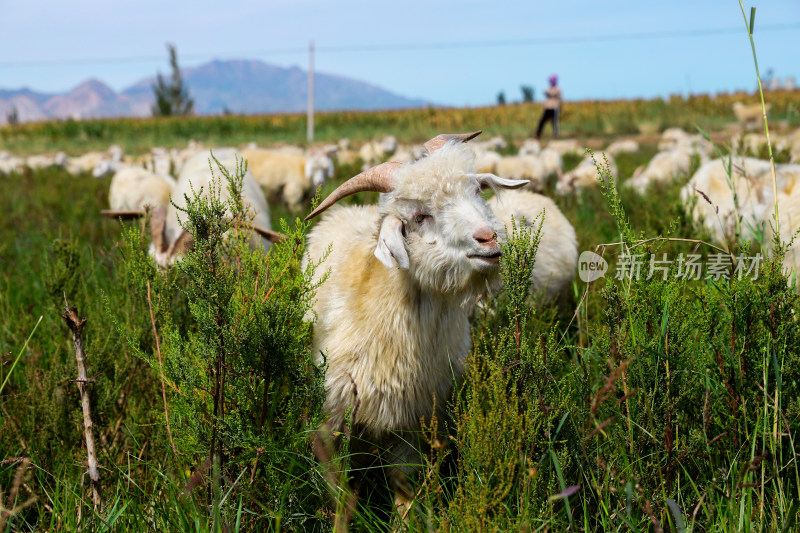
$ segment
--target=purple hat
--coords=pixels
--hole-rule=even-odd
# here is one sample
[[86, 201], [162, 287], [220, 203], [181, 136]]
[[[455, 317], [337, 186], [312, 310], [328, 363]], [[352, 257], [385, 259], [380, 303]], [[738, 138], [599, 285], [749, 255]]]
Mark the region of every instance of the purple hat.
[[558, 80], [558, 76], [556, 74], [552, 74], [549, 78], [549, 81], [551, 85], [556, 85]]

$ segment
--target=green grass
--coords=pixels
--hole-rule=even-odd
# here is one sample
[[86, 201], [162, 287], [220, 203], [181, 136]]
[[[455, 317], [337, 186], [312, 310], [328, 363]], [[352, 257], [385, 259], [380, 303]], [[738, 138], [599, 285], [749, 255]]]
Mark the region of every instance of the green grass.
[[[216, 216], [221, 206], [201, 205], [191, 218], [197, 234], [210, 235], [179, 267], [161, 274], [149, 259], [143, 222], [123, 223], [97, 217], [106, 204], [108, 182], [53, 169], [7, 176], [0, 181], [0, 313], [0, 525], [1, 531], [328, 531], [341, 524], [347, 506], [356, 505], [351, 527], [360, 531], [674, 531], [678, 532], [797, 531], [800, 505], [800, 330], [795, 326], [800, 300], [780, 269], [780, 254], [761, 265], [757, 279], [685, 280], [674, 277], [631, 280], [614, 278], [625, 246], [645, 255], [691, 253], [697, 243], [637, 240], [659, 236], [708, 240], [707, 232], [685, 216], [678, 192], [690, 175], [652, 186], [643, 197], [613, 183], [555, 199], [576, 230], [581, 252], [608, 242], [609, 275], [591, 284], [573, 283], [574, 307], [529, 307], [526, 282], [534, 251], [527, 235], [505, 244], [503, 271], [506, 290], [491, 297], [473, 318], [473, 347], [465, 382], [448, 402], [447, 418], [423, 423], [424, 462], [415, 481], [417, 498], [405, 522], [395, 513], [381, 468], [350, 472], [351, 437], [344, 434], [335, 454], [313, 439], [321, 416], [317, 370], [309, 364], [308, 325], [300, 320], [312, 288], [296, 262], [306, 228], [280, 206], [272, 206], [273, 226], [296, 236], [264, 257], [214, 240], [229, 228]], [[0, 129], [3, 147], [24, 152], [97, 149], [116, 142], [133, 151], [195, 139], [210, 143], [301, 141], [305, 126], [300, 116], [58, 122]], [[387, 133], [415, 142], [436, 133], [481, 128], [518, 141], [528, 136], [538, 107], [521, 105], [487, 109], [322, 114], [317, 129], [320, 139], [364, 139]], [[676, 125], [713, 131], [729, 120], [730, 101], [743, 95], [712, 99], [701, 95], [690, 99], [581, 103], [564, 114], [564, 134], [607, 138]], [[84, 332], [94, 427], [101, 469], [102, 506], [92, 506], [71, 336], [61, 317], [65, 296], [88, 321]], [[638, 152], [617, 157], [621, 183], [653, 156], [656, 146], [645, 141]], [[797, 107], [795, 94], [776, 94], [773, 108], [779, 117]], [[338, 169], [322, 196], [361, 169], [356, 164]], [[348, 478], [364, 478], [356, 498], [348, 492]], [[376, 202], [373, 193], [346, 198], [345, 203]]]
[[[793, 524], [799, 487], [794, 457], [800, 417], [798, 401], [800, 343], [793, 324], [799, 301], [773, 265], [765, 265], [758, 282], [713, 283], [650, 280], [631, 284], [607, 278], [591, 285], [578, 320], [569, 325], [548, 309], [532, 310], [501, 295], [490, 303], [491, 314], [476, 318], [473, 358], [466, 383], [451, 407], [450, 438], [431, 450], [409, 525], [414, 530], [432, 527], [447, 530], [562, 530], [571, 523], [579, 530], [651, 531], [654, 521], [665, 530], [708, 531], [778, 531]], [[15, 494], [17, 503], [29, 503], [7, 522], [12, 529], [220, 530], [225, 524], [235, 530], [327, 530], [336, 511], [325, 490], [325, 467], [319, 465], [308, 447], [301, 446], [288, 462], [256, 460], [235, 468], [216, 494], [205, 481], [184, 496], [184, 486], [202, 461], [188, 453], [174, 457], [166, 434], [158, 375], [109, 322], [114, 316], [149, 358], [155, 351], [145, 293], [132, 289], [122, 257], [120, 223], [96, 217], [105, 204], [107, 182], [51, 170], [10, 177], [0, 182], [0, 207], [10, 222], [2, 227], [0, 305], [6, 319], [0, 334], [0, 352], [17, 355], [39, 319], [44, 316], [2, 392], [0, 446], [2, 457], [30, 459], [30, 467], [11, 459], [0, 466], [0, 483], [7, 506], [18, 472], [22, 477]], [[86, 334], [104, 502], [103, 508], [93, 512], [87, 481], [80, 409], [70, 335], [60, 317], [64, 293], [88, 320]], [[635, 235], [703, 236], [682, 214], [677, 193], [688, 176], [655, 187], [643, 198], [622, 187], [620, 203]], [[556, 200], [577, 231], [581, 250], [620, 240], [619, 221], [598, 187]], [[377, 472], [362, 488], [354, 528], [371, 531], [399, 525]], [[653, 146], [643, 146], [640, 152], [617, 159], [623, 176], [652, 156]], [[191, 328], [191, 319], [177, 296], [171, 320]], [[520, 348], [516, 348], [510, 316], [525, 317]], [[657, 250], [676, 254], [691, 247], [670, 245]], [[344, 169], [326, 192], [358, 169]], [[287, 214], [275, 208], [272, 214], [276, 223]], [[0, 376], [2, 382], [10, 369], [10, 354]], [[308, 427], [293, 438], [306, 442]], [[586, 286], [575, 282], [577, 300]], [[184, 430], [173, 420], [172, 432]]]

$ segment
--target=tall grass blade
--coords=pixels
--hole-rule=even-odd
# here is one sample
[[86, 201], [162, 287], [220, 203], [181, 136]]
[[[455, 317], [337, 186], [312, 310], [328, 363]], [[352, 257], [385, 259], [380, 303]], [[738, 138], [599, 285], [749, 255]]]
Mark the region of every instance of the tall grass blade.
[[678, 505], [673, 499], [667, 499], [666, 502], [668, 507], [675, 522], [676, 528], [679, 533], [685, 533], [686, 529], [682, 514]]
[[0, 394], [1, 394], [9, 378], [18, 362], [25, 350], [28, 344], [43, 318], [43, 316], [40, 316], [39, 319], [33, 329], [16, 358], [14, 362], [8, 372], [3, 382], [0, 386]]
[[787, 515], [786, 522], [780, 533], [787, 533], [792, 529], [796, 522], [797, 513], [800, 507], [800, 501], [796, 500], [795, 499]]

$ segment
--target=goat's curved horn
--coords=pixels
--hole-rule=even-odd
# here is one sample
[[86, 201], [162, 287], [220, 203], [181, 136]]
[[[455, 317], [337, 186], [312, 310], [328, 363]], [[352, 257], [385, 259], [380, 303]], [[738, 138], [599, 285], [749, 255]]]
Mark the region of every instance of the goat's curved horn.
[[476, 137], [483, 132], [479, 130], [474, 132], [461, 134], [441, 134], [424, 143], [424, 146], [428, 153], [432, 153], [440, 149], [449, 141], [454, 140], [458, 140], [462, 142], [466, 142]]
[[503, 178], [491, 173], [478, 173], [474, 174], [467, 174], [467, 176], [476, 178], [482, 190], [486, 190], [487, 188], [498, 187], [506, 189], [517, 189], [529, 184], [531, 180], [521, 179], [511, 179]]
[[283, 234], [270, 229], [264, 228], [255, 224], [248, 225], [257, 233], [268, 240], [273, 243], [277, 243], [284, 240], [288, 237]]
[[394, 188], [393, 177], [395, 173], [403, 164], [398, 162], [386, 162], [369, 169], [351, 178], [336, 189], [309, 214], [305, 219], [307, 221], [323, 212], [338, 201], [348, 196], [361, 192], [367, 191], [384, 192], [382, 193], [391, 192]]

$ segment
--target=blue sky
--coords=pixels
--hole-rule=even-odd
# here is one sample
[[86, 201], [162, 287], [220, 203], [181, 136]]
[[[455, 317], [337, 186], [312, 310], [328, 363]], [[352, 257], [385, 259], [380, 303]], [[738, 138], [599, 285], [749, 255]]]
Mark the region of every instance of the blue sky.
[[[538, 99], [550, 73], [558, 73], [566, 99], [653, 97], [675, 93], [750, 90], [756, 85], [751, 51], [738, 1], [729, 0], [585, 0], [490, 2], [483, 0], [372, 2], [348, 0], [175, 1], [135, 0], [0, 0], [0, 88], [29, 88], [47, 92], [65, 91], [92, 76], [118, 90], [158, 71], [168, 72], [165, 42], [177, 45], [181, 66], [194, 66], [213, 59], [260, 59], [276, 65], [307, 67], [309, 41], [316, 42], [316, 70], [367, 81], [406, 96], [422, 98], [439, 104], [476, 106], [493, 103], [502, 89], [510, 102], [520, 98], [520, 85], [534, 85]], [[755, 39], [762, 76], [770, 67], [778, 78], [793, 76], [800, 82], [800, 0], [750, 0], [744, 4], [748, 17], [751, 5], [757, 7]]]

